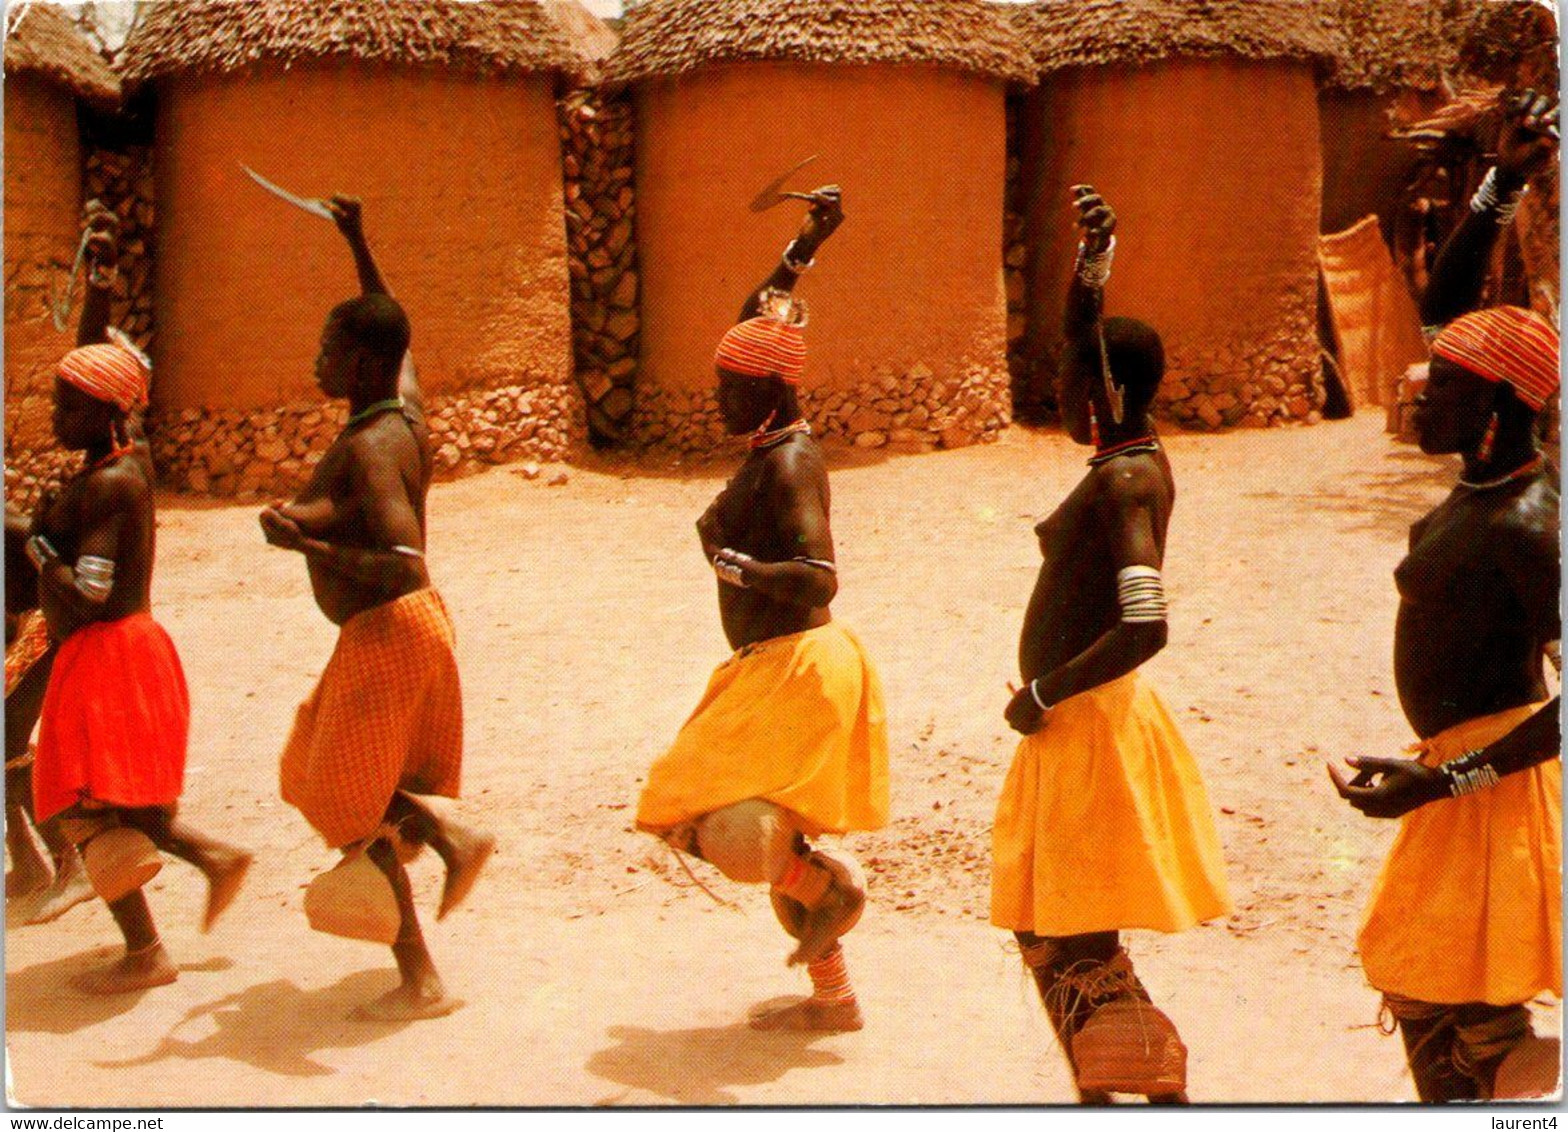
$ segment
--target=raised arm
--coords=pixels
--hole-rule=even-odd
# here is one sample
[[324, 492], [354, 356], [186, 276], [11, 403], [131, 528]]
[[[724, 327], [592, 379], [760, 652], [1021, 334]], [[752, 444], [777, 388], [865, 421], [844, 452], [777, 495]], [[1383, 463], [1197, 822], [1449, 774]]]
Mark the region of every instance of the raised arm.
[[364, 236], [362, 216], [362, 202], [355, 198], [336, 194], [327, 203], [339, 230], [349, 245], [363, 294], [391, 294], [374, 260]]
[[1475, 309], [1479, 305], [1488, 267], [1499, 238], [1511, 222], [1527, 183], [1553, 160], [1558, 140], [1558, 106], [1555, 98], [1532, 90], [1509, 98], [1504, 105], [1505, 118], [1497, 145], [1497, 161], [1472, 199], [1464, 219], [1444, 243], [1437, 256], [1421, 304], [1421, 320], [1427, 328], [1437, 328]]
[[[349, 246], [363, 294], [391, 294], [368, 246], [363, 229], [363, 205], [357, 198], [336, 195], [327, 202], [339, 229]], [[423, 394], [410, 350], [404, 357], [399, 377], [399, 395], [410, 409], [422, 416], [424, 412]]]
[[1117, 478], [1095, 505], [1099, 521], [1106, 534], [1111, 568], [1115, 568], [1121, 618], [1081, 653], [1020, 689], [1004, 713], [1011, 727], [1028, 735], [1039, 729], [1050, 707], [1071, 697], [1127, 675], [1158, 653], [1167, 642], [1166, 602], [1160, 572], [1163, 557], [1155, 531], [1156, 484], [1146, 480], [1147, 472]]
[[1077, 260], [1070, 284], [1065, 309], [1064, 330], [1069, 341], [1089, 336], [1103, 315], [1103, 291], [1109, 276], [1115, 241], [1116, 215], [1091, 185], [1072, 186], [1073, 204], [1078, 213], [1077, 222], [1082, 231]]
[[799, 278], [813, 263], [818, 249], [843, 222], [842, 194], [838, 186], [828, 185], [813, 191], [813, 202], [801, 225], [799, 233], [786, 247], [777, 266], [748, 297], [742, 307], [737, 322], [755, 317], [760, 313], [764, 294], [769, 291], [791, 293]]
[[76, 340], [77, 347], [107, 342], [112, 288], [118, 277], [118, 217], [98, 200], [91, 200], [85, 206], [83, 224], [86, 231], [86, 286]]

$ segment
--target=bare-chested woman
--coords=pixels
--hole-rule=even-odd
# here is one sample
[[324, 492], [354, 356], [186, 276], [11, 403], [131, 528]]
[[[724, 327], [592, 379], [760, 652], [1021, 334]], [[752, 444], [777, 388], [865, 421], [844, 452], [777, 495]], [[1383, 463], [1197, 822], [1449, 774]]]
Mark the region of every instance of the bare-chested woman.
[[[55, 818], [92, 864], [92, 840], [119, 826], [145, 834], [157, 848], [195, 865], [208, 880], [209, 895], [204, 925], [208, 929], [236, 894], [252, 858], [248, 853], [198, 833], [175, 815], [182, 788], [190, 710], [184, 675], [172, 641], [151, 615], [150, 593], [155, 551], [154, 473], [146, 443], [137, 443], [132, 422], [145, 406], [148, 383], [146, 359], [125, 346], [100, 341], [78, 346], [60, 361], [55, 382], [53, 428], [62, 448], [84, 452], [85, 466], [47, 495], [34, 518], [27, 552], [37, 568], [38, 600], [51, 637], [58, 642], [42, 705], [39, 741], [32, 777], [34, 816], [45, 829]], [[160, 942], [146, 898], [137, 886], [108, 905], [124, 937], [126, 953], [119, 961], [80, 980], [81, 988], [96, 993], [124, 993], [174, 982], [178, 972]], [[106, 327], [112, 241], [95, 238], [87, 312], [100, 334]]]
[[638, 826], [713, 864], [734, 881], [770, 884], [775, 911], [786, 930], [800, 941], [789, 962], [807, 964], [814, 994], [783, 1009], [756, 1014], [750, 1024], [759, 1029], [859, 1030], [863, 1024], [838, 941], [859, 919], [865, 896], [857, 865], [840, 851], [812, 850], [808, 837], [881, 827], [888, 814], [887, 748], [881, 686], [860, 642], [828, 612], [838, 587], [825, 465], [795, 396], [805, 359], [804, 304], [792, 296], [794, 284], [844, 217], [837, 189], [818, 190], [808, 216], [777, 267], [741, 308], [740, 322], [724, 336], [717, 351], [718, 401], [729, 432], [751, 438], [745, 463], [697, 523], [703, 554], [717, 572], [721, 621], [734, 655], [714, 672], [705, 696], [669, 750], [652, 768], [639, 805]]
[[1561, 996], [1561, 780], [1557, 698], [1548, 699], [1542, 662], [1560, 663], [1559, 492], [1535, 444], [1537, 413], [1557, 395], [1559, 333], [1541, 316], [1512, 306], [1477, 310], [1487, 262], [1530, 177], [1545, 167], [1555, 154], [1557, 109], [1552, 98], [1528, 92], [1508, 101], [1496, 164], [1435, 263], [1421, 313], [1435, 333], [1427, 388], [1417, 401], [1415, 423], [1422, 450], [1463, 456], [1461, 478], [1447, 499], [1411, 528], [1409, 553], [1394, 574], [1401, 599], [1395, 633], [1395, 676], [1402, 707], [1419, 740], [1416, 759], [1350, 758], [1358, 774], [1348, 783], [1330, 766], [1339, 794], [1367, 816], [1403, 819], [1358, 938], [1363, 968], [1400, 1026], [1419, 1097], [1429, 1102], [1531, 1095], [1529, 1062], [1551, 1071], [1535, 1087], [1554, 1088], [1556, 1053], [1541, 1058], [1526, 1004], [1541, 992]]
[[301, 709], [281, 761], [282, 798], [299, 809], [332, 848], [365, 853], [391, 882], [401, 922], [393, 949], [401, 985], [355, 1012], [358, 1018], [405, 1021], [447, 1015], [462, 1004], [447, 994], [423, 939], [399, 847], [431, 846], [447, 868], [438, 920], [464, 900], [494, 847], [494, 838], [438, 816], [413, 795], [458, 796], [462, 753], [462, 710], [453, 625], [441, 596], [431, 587], [424, 556], [426, 500], [433, 465], [421, 391], [409, 352], [411, 332], [407, 316], [386, 288], [364, 239], [359, 201], [337, 196], [329, 204], [352, 252], [363, 293], [333, 309], [323, 331], [315, 375], [325, 395], [349, 400], [350, 418], [295, 501], [264, 510], [260, 520], [268, 543], [303, 554], [318, 607], [340, 630], [337, 646], [316, 690]]
[[1107, 1104], [1112, 1093], [1140, 1093], [1159, 1104], [1185, 1101], [1185, 1049], [1168, 1017], [1153, 1007], [1119, 940], [1123, 928], [1180, 931], [1229, 911], [1220, 846], [1198, 768], [1159, 698], [1136, 670], [1167, 643], [1166, 603], [1161, 574], [1175, 492], [1171, 468], [1147, 415], [1163, 373], [1163, 346], [1155, 330], [1131, 318], [1102, 318], [1103, 291], [1114, 247], [1115, 214], [1090, 186], [1073, 189], [1084, 239], [1068, 299], [1060, 401], [1064, 422], [1074, 441], [1095, 447], [1087, 475], [1054, 513], [1035, 528], [1044, 560], [1027, 610], [1019, 645], [1023, 685], [1005, 710], [1008, 723], [1024, 735], [1004, 786], [993, 830], [992, 924], [1013, 930], [1074, 1073], [1081, 1102]]

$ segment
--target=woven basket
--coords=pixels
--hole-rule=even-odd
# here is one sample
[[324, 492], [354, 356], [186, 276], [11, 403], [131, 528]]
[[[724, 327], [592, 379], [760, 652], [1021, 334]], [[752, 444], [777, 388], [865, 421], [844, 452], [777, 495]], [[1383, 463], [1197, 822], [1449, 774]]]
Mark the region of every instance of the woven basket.
[[1506, 1055], [1495, 1073], [1492, 1100], [1517, 1100], [1555, 1098], [1561, 1089], [1561, 1041], [1555, 1037], [1543, 1039], [1533, 1034], [1528, 1035]]
[[307, 920], [314, 930], [342, 937], [390, 945], [397, 940], [401, 919], [395, 894], [388, 877], [361, 851], [347, 857], [332, 869], [315, 877], [306, 888], [304, 903]]
[[1072, 1040], [1072, 1058], [1080, 1090], [1150, 1095], [1178, 1093], [1185, 1090], [1187, 1050], [1170, 1019], [1151, 1004], [1135, 999], [1115, 999], [1097, 1008]]
[[92, 836], [82, 849], [82, 859], [90, 882], [96, 894], [108, 903], [114, 903], [145, 885], [161, 870], [162, 860], [155, 845], [145, 834], [134, 828], [121, 826], [107, 829]]

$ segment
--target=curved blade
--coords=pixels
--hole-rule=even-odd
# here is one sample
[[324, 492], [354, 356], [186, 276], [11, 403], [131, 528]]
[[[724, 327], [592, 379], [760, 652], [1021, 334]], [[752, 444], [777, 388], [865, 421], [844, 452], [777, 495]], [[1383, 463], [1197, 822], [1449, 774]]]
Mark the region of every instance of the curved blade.
[[240, 168], [258, 185], [272, 194], [302, 210], [328, 220], [335, 220], [333, 214], [326, 204], [320, 199], [300, 197], [278, 186], [241, 162]]
[[790, 177], [817, 159], [818, 155], [814, 154], [807, 157], [769, 183], [753, 200], [749, 206], [751, 212], [760, 213], [773, 207], [792, 194], [783, 193], [782, 188]]

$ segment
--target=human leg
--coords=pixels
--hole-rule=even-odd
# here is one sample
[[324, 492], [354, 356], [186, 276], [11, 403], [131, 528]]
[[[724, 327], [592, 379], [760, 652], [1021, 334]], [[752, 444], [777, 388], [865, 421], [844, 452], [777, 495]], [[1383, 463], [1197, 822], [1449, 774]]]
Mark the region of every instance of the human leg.
[[420, 929], [407, 873], [390, 841], [378, 837], [366, 851], [370, 859], [387, 877], [392, 886], [400, 915], [399, 934], [391, 949], [400, 975], [400, 985], [385, 995], [356, 1009], [351, 1017], [371, 1021], [407, 1021], [439, 1017], [452, 1013], [463, 1003], [447, 996]]
[[209, 895], [202, 929], [207, 932], [235, 897], [253, 860], [251, 854], [237, 847], [208, 836], [178, 818], [176, 807], [168, 806], [122, 810], [124, 822], [144, 832], [159, 849], [191, 864], [204, 874], [209, 884]]
[[484, 865], [495, 849], [496, 838], [487, 831], [471, 828], [441, 817], [413, 796], [401, 790], [394, 794], [386, 815], [386, 822], [397, 827], [399, 836], [416, 844], [429, 845], [442, 860], [446, 870], [442, 899], [436, 917], [439, 922], [467, 897]]

